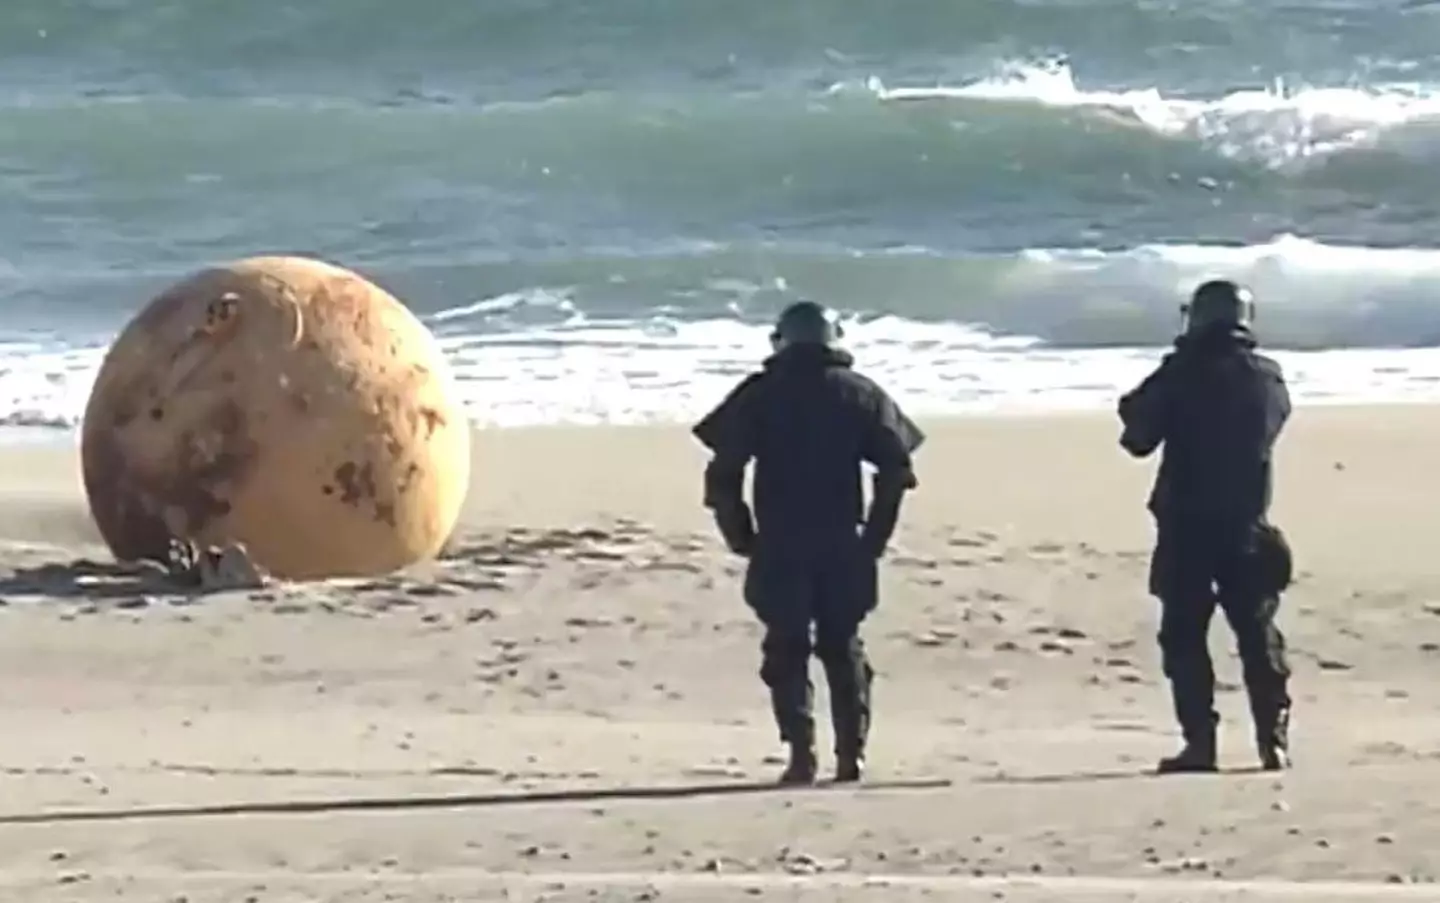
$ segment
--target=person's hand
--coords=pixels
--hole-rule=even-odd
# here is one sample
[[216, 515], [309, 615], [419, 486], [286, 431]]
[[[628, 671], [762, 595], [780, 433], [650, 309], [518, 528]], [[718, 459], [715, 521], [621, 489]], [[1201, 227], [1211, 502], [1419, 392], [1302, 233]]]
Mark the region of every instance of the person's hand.
[[735, 555], [748, 558], [752, 553], [755, 541], [755, 531], [751, 516], [747, 508], [733, 511], [716, 511], [715, 518], [717, 526], [728, 549]]
[[878, 536], [867, 530], [862, 530], [860, 537], [860, 546], [863, 552], [877, 561], [884, 556], [888, 545], [888, 538]]
[[743, 558], [749, 558], [753, 549], [753, 537], [736, 536], [732, 537], [727, 535], [724, 539], [727, 547], [731, 553]]

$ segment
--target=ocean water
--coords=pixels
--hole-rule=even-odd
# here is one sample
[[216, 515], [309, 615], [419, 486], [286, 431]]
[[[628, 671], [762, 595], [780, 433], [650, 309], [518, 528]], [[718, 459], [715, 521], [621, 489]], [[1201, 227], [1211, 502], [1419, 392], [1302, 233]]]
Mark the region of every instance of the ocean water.
[[1202, 277], [1235, 276], [1256, 289], [1262, 340], [1279, 351], [1302, 401], [1392, 401], [1440, 397], [1440, 4], [1386, 0], [579, 0], [306, 0], [11, 0], [0, 6], [0, 424], [73, 427], [108, 339], [166, 284], [210, 262], [262, 252], [310, 252], [353, 267], [394, 289], [442, 338], [480, 423], [612, 422], [693, 417], [764, 356], [769, 321], [786, 302], [811, 297], [844, 310], [858, 360], [918, 413], [1104, 406], [1151, 365], [1177, 328], [1180, 298]]

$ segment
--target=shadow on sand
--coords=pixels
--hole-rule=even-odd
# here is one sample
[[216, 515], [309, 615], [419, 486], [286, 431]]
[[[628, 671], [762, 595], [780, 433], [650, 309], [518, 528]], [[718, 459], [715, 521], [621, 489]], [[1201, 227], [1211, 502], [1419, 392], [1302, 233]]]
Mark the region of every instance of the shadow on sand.
[[188, 806], [168, 806], [62, 811], [0, 815], [0, 825], [50, 824], [75, 822], [129, 821], [248, 815], [290, 815], [368, 811], [487, 808], [511, 805], [582, 803], [601, 801], [664, 801], [757, 794], [813, 792], [828, 788], [861, 792], [869, 790], [917, 790], [942, 789], [953, 785], [946, 779], [871, 780], [859, 785], [822, 783], [813, 787], [783, 787], [771, 782], [719, 783], [665, 786], [576, 789], [519, 793], [469, 794], [243, 802]]
[[0, 579], [0, 595], [26, 595], [68, 599], [79, 598], [98, 600], [136, 597], [147, 594], [183, 594], [188, 592], [158, 564], [145, 562], [126, 564], [81, 558], [66, 562], [50, 562], [31, 567], [22, 567]]
[[1200, 773], [1189, 775], [1159, 775], [1153, 766], [1143, 768], [1023, 775], [1002, 774], [988, 775], [975, 779], [975, 783], [995, 785], [1043, 785], [1078, 784], [1113, 781], [1140, 780], [1158, 778], [1173, 780], [1178, 777], [1204, 778], [1211, 777], [1264, 774], [1268, 773], [1258, 766], [1222, 769], [1218, 772]]

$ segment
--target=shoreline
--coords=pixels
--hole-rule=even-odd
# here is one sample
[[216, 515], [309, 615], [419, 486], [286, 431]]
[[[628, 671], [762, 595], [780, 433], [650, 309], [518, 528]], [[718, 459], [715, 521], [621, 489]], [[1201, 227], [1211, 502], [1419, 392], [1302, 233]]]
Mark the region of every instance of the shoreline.
[[[549, 425], [604, 426], [696, 420], [760, 362], [760, 357], [735, 351], [719, 355], [724, 360], [676, 360], [676, 352], [653, 349], [663, 360], [632, 359], [603, 344], [593, 357], [583, 349], [556, 357], [508, 356], [503, 347], [492, 354], [450, 352], [459, 395], [477, 426], [502, 429]], [[930, 417], [1037, 416], [1112, 409], [1116, 398], [1151, 370], [1166, 348], [1104, 348], [1093, 351], [1035, 349], [935, 361], [885, 348], [859, 353], [861, 371], [877, 380], [914, 415]], [[1311, 407], [1440, 403], [1440, 348], [1343, 349], [1309, 352], [1268, 349], [1285, 368], [1296, 406]], [[72, 431], [81, 417], [94, 372], [26, 373], [23, 366], [0, 381], [13, 407], [0, 413], [0, 433], [19, 428], [37, 433]]]
[[[921, 487], [908, 498], [898, 537], [903, 538], [915, 522], [1046, 526], [1045, 533], [1075, 541], [1089, 539], [1145, 548], [1152, 528], [1144, 505], [1158, 457], [1136, 462], [1118, 448], [1119, 426], [1114, 414], [1091, 409], [1046, 413], [1015, 412], [916, 418], [929, 437], [917, 456]], [[712, 525], [700, 501], [700, 477], [707, 457], [684, 424], [666, 422], [599, 426], [566, 424], [474, 428], [471, 487], [457, 529], [503, 529], [513, 525], [550, 528], [585, 520], [633, 520], [664, 530], [685, 529], [711, 539]], [[1405, 532], [1382, 544], [1341, 541], [1353, 518], [1429, 518], [1427, 495], [1413, 487], [1430, 479], [1430, 448], [1440, 444], [1440, 404], [1403, 402], [1388, 405], [1298, 405], [1278, 448], [1274, 517], [1294, 538], [1302, 556], [1315, 545], [1334, 546], [1325, 558], [1377, 573], [1419, 548], [1421, 537]], [[0, 500], [22, 516], [0, 517], [0, 541], [24, 541], [29, 531], [51, 540], [99, 543], [85, 503], [75, 431], [30, 432], [23, 442], [8, 442], [0, 429]]]
[[[990, 409], [969, 409], [938, 413], [911, 413], [914, 419], [921, 423], [969, 422], [1030, 420], [1114, 418], [1113, 405], [1090, 404], [1047, 407], [1015, 405]], [[562, 420], [539, 422], [502, 423], [473, 418], [469, 421], [473, 431], [480, 434], [492, 432], [646, 430], [688, 429], [699, 417], [676, 417], [599, 422]], [[1349, 412], [1371, 410], [1440, 408], [1440, 392], [1434, 397], [1366, 399], [1342, 398], [1292, 398], [1296, 417], [1308, 412]], [[0, 448], [15, 446], [78, 448], [81, 425], [16, 425], [0, 423]], [[907, 414], [913, 406], [906, 406]]]

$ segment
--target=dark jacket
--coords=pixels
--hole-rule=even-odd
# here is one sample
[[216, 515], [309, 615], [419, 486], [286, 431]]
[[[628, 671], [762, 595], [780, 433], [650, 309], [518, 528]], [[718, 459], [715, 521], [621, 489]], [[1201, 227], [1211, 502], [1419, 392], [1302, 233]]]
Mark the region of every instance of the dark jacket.
[[1271, 501], [1273, 448], [1291, 412], [1291, 401], [1279, 363], [1257, 352], [1254, 337], [1244, 328], [1182, 336], [1157, 369], [1119, 401], [1119, 414], [1125, 427], [1120, 444], [1135, 457], [1145, 457], [1163, 445], [1163, 457], [1148, 506], [1159, 521], [1243, 526], [1265, 520]]
[[[692, 432], [715, 455], [706, 470], [705, 501], [731, 540], [724, 518], [745, 521], [737, 528], [744, 532], [751, 516], [742, 496], [745, 465], [754, 460], [754, 539], [762, 544], [814, 549], [830, 547], [837, 538], [855, 538], [857, 525], [866, 522], [860, 464], [866, 460], [876, 467], [877, 500], [889, 494], [898, 508], [900, 493], [915, 485], [911, 455], [925, 439], [922, 432], [878, 385], [852, 369], [853, 358], [844, 351], [819, 345], [796, 345], [769, 357], [762, 370], [745, 378]], [[895, 524], [876, 524], [882, 548]], [[730, 544], [743, 554], [745, 539]]]

